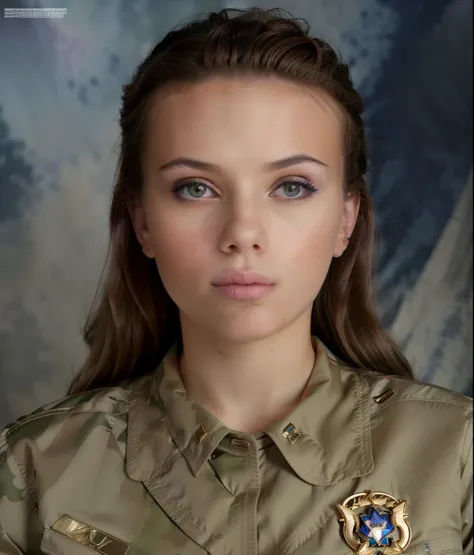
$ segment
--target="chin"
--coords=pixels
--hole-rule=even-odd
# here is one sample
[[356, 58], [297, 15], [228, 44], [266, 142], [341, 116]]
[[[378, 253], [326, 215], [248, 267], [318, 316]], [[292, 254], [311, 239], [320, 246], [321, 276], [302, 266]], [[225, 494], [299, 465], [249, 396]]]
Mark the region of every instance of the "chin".
[[212, 326], [214, 335], [223, 341], [237, 344], [254, 342], [268, 338], [279, 331], [282, 327], [275, 315], [265, 314], [257, 314], [250, 309], [247, 313], [235, 314], [230, 318], [217, 318], [213, 321]]

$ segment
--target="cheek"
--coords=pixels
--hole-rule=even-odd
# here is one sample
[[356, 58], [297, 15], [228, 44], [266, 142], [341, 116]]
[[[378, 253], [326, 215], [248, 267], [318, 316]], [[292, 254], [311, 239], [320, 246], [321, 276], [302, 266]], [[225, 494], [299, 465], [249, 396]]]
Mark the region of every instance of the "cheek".
[[327, 274], [332, 260], [334, 248], [334, 240], [333, 234], [327, 233], [314, 233], [307, 237], [300, 243], [300, 247], [294, 250], [292, 259], [288, 261], [287, 267], [292, 268], [288, 282], [293, 292], [300, 291], [303, 297], [313, 299], [317, 296]]
[[329, 210], [324, 213], [313, 212], [310, 217], [300, 220], [297, 225], [293, 226], [281, 235], [279, 249], [285, 252], [285, 263], [299, 272], [302, 276], [310, 272], [314, 272], [315, 266], [318, 270], [326, 272], [332, 259], [340, 227], [340, 218], [337, 210], [333, 210], [331, 215]]
[[150, 227], [156, 263], [161, 277], [166, 289], [171, 294], [176, 287], [181, 285], [195, 282], [199, 277], [200, 269], [206, 266], [206, 242], [203, 237], [203, 233], [196, 229], [191, 230], [177, 224], [176, 220], [172, 221], [163, 216], [160, 224], [156, 223]]

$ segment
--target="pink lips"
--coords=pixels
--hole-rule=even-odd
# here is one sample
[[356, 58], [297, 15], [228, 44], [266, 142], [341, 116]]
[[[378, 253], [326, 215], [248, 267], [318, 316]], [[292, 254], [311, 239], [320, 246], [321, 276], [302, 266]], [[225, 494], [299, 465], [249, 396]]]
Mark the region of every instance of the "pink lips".
[[276, 285], [275, 281], [255, 272], [249, 271], [230, 270], [225, 272], [216, 280], [212, 284], [220, 293], [234, 300], [256, 300], [261, 298], [270, 293]]

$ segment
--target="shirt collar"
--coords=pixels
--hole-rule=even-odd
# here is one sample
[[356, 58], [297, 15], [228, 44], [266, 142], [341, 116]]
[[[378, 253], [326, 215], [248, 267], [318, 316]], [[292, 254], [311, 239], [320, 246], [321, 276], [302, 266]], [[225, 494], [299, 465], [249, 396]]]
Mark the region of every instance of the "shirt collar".
[[[277, 446], [288, 463], [300, 478], [314, 485], [326, 485], [333, 484], [343, 479], [361, 477], [371, 472], [374, 466], [372, 453], [369, 408], [369, 387], [364, 378], [351, 369], [344, 369], [319, 339], [313, 338], [316, 354], [316, 361], [306, 389], [306, 394], [298, 406], [280, 422], [272, 426], [267, 432]], [[283, 432], [291, 424], [298, 435], [293, 443]]]
[[[356, 478], [369, 473], [373, 468], [368, 400], [368, 385], [355, 371], [343, 369], [320, 340], [313, 338], [316, 354], [316, 360], [302, 400], [298, 406], [281, 421], [270, 427], [266, 432], [276, 445], [294, 472], [303, 480], [314, 485], [329, 485], [346, 478]], [[156, 375], [141, 381], [132, 397], [130, 410], [127, 455], [127, 469], [132, 478], [143, 479], [181, 455], [185, 458], [192, 472], [197, 475], [217, 447], [226, 436], [254, 441], [252, 437], [232, 431], [210, 413], [188, 399], [179, 372], [179, 360], [177, 348], [173, 347], [163, 361]], [[284, 431], [291, 424], [294, 428], [294, 437]]]

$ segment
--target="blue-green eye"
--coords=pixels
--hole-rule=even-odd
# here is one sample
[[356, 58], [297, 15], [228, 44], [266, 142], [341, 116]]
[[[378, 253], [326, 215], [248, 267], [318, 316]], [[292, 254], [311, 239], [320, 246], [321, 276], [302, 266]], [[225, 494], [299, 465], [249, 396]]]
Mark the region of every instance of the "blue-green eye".
[[281, 186], [281, 189], [284, 194], [289, 197], [294, 198], [292, 197], [297, 197], [301, 192], [302, 188], [300, 184], [289, 182], [291, 183], [286, 183]]
[[[276, 187], [272, 195], [285, 200], [300, 200], [309, 197], [319, 190], [313, 186], [311, 182], [305, 179], [289, 179]], [[185, 200], [196, 200], [208, 198], [214, 198], [218, 196], [216, 192], [203, 182], [197, 181], [186, 182], [179, 184], [173, 187], [172, 192], [178, 198]], [[278, 194], [281, 190], [282, 194]]]
[[[197, 181], [193, 181], [178, 185], [173, 188], [173, 194], [178, 197], [184, 199], [189, 200], [205, 198], [211, 198], [217, 196], [214, 192], [210, 187], [201, 182]], [[211, 194], [205, 194], [209, 192]]]
[[310, 181], [304, 180], [290, 180], [280, 184], [274, 191], [282, 191], [284, 195], [274, 195], [287, 200], [297, 200], [301, 199], [306, 198], [317, 192], [317, 188], [312, 185]]

